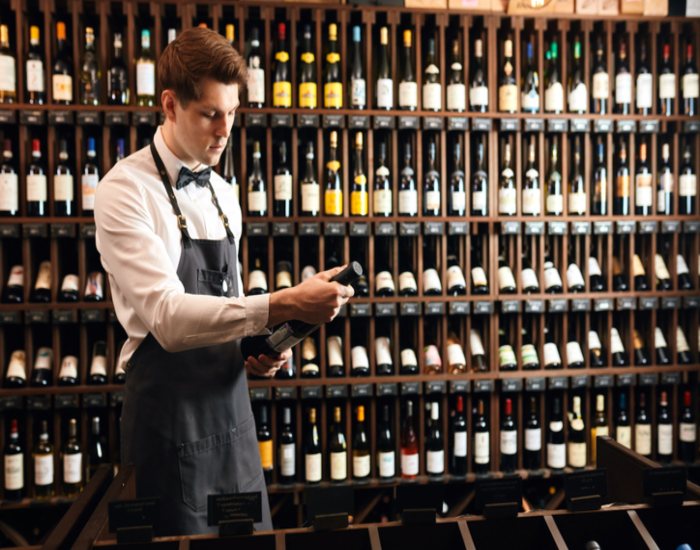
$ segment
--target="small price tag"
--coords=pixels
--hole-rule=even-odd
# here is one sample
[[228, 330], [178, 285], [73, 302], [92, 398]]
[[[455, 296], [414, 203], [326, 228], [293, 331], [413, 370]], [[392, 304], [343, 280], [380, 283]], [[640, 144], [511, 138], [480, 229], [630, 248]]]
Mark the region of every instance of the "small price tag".
[[348, 117], [348, 126], [352, 129], [369, 129], [370, 123], [368, 116], [362, 116], [352, 115]]
[[395, 118], [391, 116], [375, 116], [373, 121], [374, 123], [374, 129], [391, 129], [395, 128]]

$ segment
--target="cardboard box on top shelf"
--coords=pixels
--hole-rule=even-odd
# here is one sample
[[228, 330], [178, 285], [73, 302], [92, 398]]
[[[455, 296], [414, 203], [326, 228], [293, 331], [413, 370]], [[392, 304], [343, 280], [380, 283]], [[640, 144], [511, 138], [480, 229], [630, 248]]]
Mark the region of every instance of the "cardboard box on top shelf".
[[448, 5], [450, 9], [466, 11], [474, 11], [485, 12], [492, 11], [492, 3], [499, 3], [499, 0], [448, 0]]
[[405, 7], [412, 8], [419, 8], [442, 9], [447, 9], [447, 0], [405, 0]]
[[643, 14], [646, 16], [667, 16], [669, 11], [669, 5], [668, 0], [644, 0], [644, 10]]
[[576, 6], [575, 6], [577, 14], [598, 14], [600, 7], [600, 0], [576, 0]]
[[574, 0], [511, 0], [508, 4], [508, 14], [532, 15], [545, 14], [574, 14]]
[[644, 11], [644, 0], [621, 0], [620, 5], [620, 14], [631, 14], [642, 15]]
[[619, 15], [619, 4], [618, 0], [600, 0], [598, 15]]

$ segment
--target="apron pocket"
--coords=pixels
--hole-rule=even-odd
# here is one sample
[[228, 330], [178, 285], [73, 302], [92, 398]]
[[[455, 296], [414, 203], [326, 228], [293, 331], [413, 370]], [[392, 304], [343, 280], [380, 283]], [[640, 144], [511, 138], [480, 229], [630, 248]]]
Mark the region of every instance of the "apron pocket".
[[[251, 416], [236, 427], [226, 432], [215, 434], [193, 442], [181, 444], [178, 448], [178, 460], [182, 497], [183, 502], [196, 513], [206, 509], [208, 495], [238, 492], [254, 478], [262, 474], [256, 441], [254, 418]], [[254, 443], [251, 449], [251, 436]], [[251, 453], [255, 460], [250, 460]]]
[[233, 279], [229, 274], [220, 271], [203, 269], [197, 269], [197, 294], [203, 295], [220, 296], [228, 297], [233, 295], [234, 291], [234, 283]]

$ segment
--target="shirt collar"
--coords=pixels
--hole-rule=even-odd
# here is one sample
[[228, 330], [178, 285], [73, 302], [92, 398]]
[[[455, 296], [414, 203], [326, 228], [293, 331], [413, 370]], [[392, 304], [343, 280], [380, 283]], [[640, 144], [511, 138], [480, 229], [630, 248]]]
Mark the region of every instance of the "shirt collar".
[[[171, 186], [175, 187], [181, 168], [186, 166], [170, 149], [163, 138], [161, 125], [156, 130], [153, 142], [163, 162], [169, 177]], [[197, 170], [202, 169], [201, 163], [197, 168]]]

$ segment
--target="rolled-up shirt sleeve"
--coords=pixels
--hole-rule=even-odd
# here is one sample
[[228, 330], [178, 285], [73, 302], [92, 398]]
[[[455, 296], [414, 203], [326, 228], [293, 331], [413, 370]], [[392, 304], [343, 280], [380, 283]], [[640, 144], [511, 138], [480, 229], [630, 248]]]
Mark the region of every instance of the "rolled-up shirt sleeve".
[[[132, 309], [147, 329], [166, 351], [173, 352], [222, 343], [263, 332], [269, 319], [269, 294], [226, 298], [186, 293], [165, 244], [156, 231], [156, 223], [148, 208], [149, 198], [137, 182], [122, 180], [102, 182], [98, 188], [95, 208], [96, 244], [115, 294]], [[161, 220], [161, 223], [178, 223], [172, 214], [172, 220]], [[237, 282], [242, 295], [240, 274]]]

